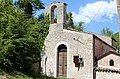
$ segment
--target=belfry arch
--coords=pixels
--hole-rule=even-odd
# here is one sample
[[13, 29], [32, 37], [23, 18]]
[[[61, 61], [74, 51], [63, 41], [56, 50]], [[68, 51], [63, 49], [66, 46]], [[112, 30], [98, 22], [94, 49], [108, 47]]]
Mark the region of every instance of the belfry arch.
[[51, 8], [51, 24], [56, 23], [57, 23], [57, 21], [58, 17], [57, 19], [58, 13], [57, 6], [55, 5], [54, 4]]

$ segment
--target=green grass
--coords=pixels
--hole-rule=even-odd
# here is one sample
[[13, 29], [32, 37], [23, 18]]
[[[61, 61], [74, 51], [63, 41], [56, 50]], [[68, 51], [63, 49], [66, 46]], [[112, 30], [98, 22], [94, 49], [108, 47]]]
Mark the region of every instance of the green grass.
[[38, 74], [28, 74], [30, 75], [22, 73], [17, 71], [13, 72], [9, 72], [9, 73], [4, 71], [0, 69], [0, 76], [4, 76], [8, 79], [55, 79], [55, 78], [42, 75]]

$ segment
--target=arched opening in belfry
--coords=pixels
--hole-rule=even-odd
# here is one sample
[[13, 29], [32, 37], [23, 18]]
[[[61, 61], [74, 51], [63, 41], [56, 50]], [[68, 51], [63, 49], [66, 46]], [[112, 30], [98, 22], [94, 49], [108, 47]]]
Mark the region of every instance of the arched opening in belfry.
[[57, 23], [57, 16], [58, 12], [56, 4], [55, 6], [54, 4], [51, 8], [51, 24], [56, 23]]
[[62, 44], [60, 46], [59, 44], [57, 51], [58, 51], [57, 54], [57, 77], [67, 77], [67, 49], [66, 45]]

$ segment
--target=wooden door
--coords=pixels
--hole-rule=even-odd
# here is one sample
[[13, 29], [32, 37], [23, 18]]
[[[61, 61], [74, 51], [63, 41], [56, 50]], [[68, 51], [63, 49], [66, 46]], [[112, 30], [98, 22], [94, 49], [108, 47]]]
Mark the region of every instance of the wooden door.
[[67, 77], [67, 53], [66, 49], [63, 49], [59, 51], [58, 54], [58, 70], [57, 68], [58, 77]]

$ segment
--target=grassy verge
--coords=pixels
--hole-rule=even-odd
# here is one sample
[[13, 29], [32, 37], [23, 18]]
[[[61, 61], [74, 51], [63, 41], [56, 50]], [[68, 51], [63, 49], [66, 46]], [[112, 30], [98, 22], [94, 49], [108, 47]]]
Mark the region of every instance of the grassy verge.
[[0, 79], [55, 79], [55, 78], [42, 75], [38, 74], [29, 74], [29, 75], [24, 73], [18, 72], [19, 71], [9, 72], [9, 73], [4, 71], [0, 69]]

